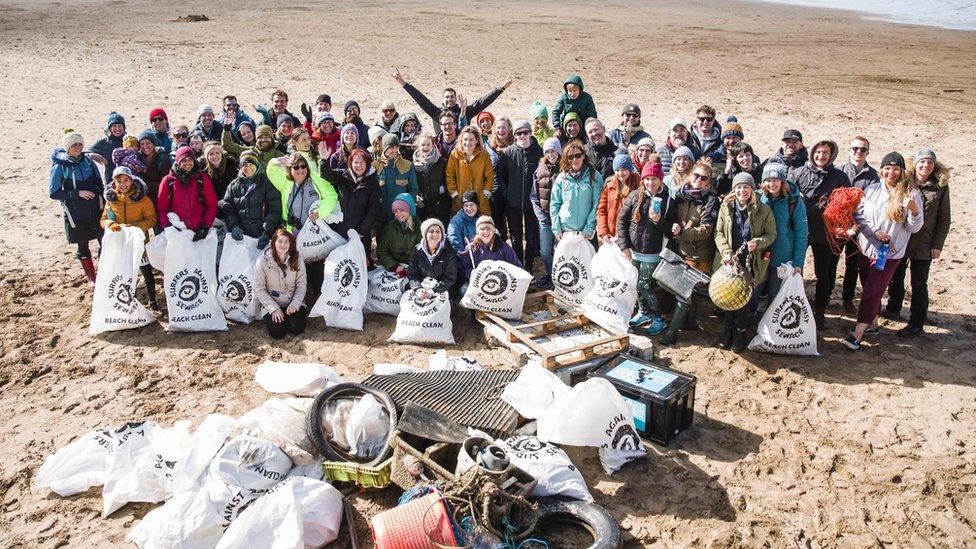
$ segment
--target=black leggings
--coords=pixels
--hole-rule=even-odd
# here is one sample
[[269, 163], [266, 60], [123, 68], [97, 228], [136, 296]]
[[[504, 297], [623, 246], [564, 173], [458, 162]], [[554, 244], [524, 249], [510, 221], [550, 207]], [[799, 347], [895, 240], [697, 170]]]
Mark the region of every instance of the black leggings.
[[82, 241], [77, 243], [77, 247], [76, 258], [80, 260], [84, 260], [93, 258], [89, 246], [90, 241]]
[[155, 284], [153, 269], [151, 265], [148, 264], [140, 266], [140, 271], [143, 277], [146, 287], [149, 300], [154, 302], [156, 299]]
[[839, 257], [833, 253], [828, 243], [809, 243], [813, 253], [816, 287], [814, 305], [815, 309], [825, 309], [829, 303], [831, 295], [836, 283], [837, 268], [839, 260]]
[[282, 314], [284, 317], [282, 322], [275, 322], [270, 313], [264, 315], [265, 322], [267, 331], [270, 337], [277, 340], [283, 339], [289, 332], [294, 335], [299, 335], [305, 330], [306, 326], [308, 310], [306, 307], [301, 307], [298, 311], [289, 315], [283, 309]]
[[508, 226], [514, 251], [517, 257], [523, 264], [526, 271], [532, 272], [532, 265], [539, 252], [540, 247], [539, 226], [534, 211], [530, 209], [519, 210], [509, 209], [507, 213]]
[[911, 274], [910, 282], [912, 290], [909, 325], [921, 328], [926, 322], [929, 303], [928, 281], [932, 260], [903, 259], [894, 272], [892, 279], [888, 287], [889, 300], [886, 309], [891, 313], [900, 314], [905, 296], [905, 280], [906, 272], [910, 266]]
[[306, 263], [307, 289], [305, 302], [310, 305], [314, 303], [313, 299], [318, 297], [321, 293], [321, 289], [324, 277], [324, 259], [317, 261]]

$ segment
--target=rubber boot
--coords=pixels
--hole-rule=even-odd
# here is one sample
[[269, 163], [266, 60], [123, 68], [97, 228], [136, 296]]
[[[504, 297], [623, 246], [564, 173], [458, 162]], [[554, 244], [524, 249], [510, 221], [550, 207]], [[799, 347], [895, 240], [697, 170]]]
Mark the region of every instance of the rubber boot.
[[815, 312], [814, 317], [816, 326], [818, 331], [824, 331], [828, 328], [826, 319], [825, 318], [825, 308], [815, 308]]
[[672, 345], [677, 342], [679, 329], [684, 322], [690, 307], [685, 301], [677, 300], [674, 311], [672, 315], [671, 321], [666, 332], [659, 338], [659, 343], [663, 345]]
[[731, 326], [725, 326], [722, 336], [719, 339], [716, 344], [717, 347], [721, 349], [729, 349], [732, 343], [734, 335], [734, 328]]
[[693, 295], [692, 298], [688, 305], [688, 313], [681, 325], [681, 330], [688, 331], [699, 331], [701, 327], [698, 321], [698, 305]]
[[96, 271], [94, 263], [92, 258], [87, 258], [85, 259], [81, 259], [79, 260], [82, 266], [88, 283], [90, 287], [94, 287], [96, 282]]
[[140, 271], [143, 276], [147, 291], [149, 308], [154, 314], [158, 314], [160, 310], [156, 296], [154, 275], [152, 267], [149, 265], [140, 265]]
[[736, 353], [741, 353], [746, 349], [748, 342], [745, 335], [746, 333], [746, 329], [740, 329], [736, 328], [735, 331], [731, 346], [731, 350]]

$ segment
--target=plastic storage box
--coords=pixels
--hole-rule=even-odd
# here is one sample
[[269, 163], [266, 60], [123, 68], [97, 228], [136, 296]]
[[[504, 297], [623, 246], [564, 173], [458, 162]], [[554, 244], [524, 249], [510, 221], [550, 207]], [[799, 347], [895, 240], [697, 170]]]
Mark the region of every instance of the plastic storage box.
[[680, 432], [690, 427], [693, 421], [696, 377], [624, 354], [611, 359], [591, 374], [609, 380], [632, 408], [635, 426], [642, 437], [666, 446]]

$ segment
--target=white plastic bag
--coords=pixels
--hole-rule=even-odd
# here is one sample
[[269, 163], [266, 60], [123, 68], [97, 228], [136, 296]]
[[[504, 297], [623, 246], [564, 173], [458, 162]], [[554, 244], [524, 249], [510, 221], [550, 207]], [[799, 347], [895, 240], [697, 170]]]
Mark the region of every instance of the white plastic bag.
[[89, 334], [94, 335], [109, 331], [137, 328], [155, 322], [155, 317], [135, 296], [136, 285], [144, 249], [144, 233], [138, 227], [126, 226], [120, 231], [107, 231], [102, 240], [98, 274], [93, 297]]
[[208, 414], [194, 431], [185, 450], [177, 461], [173, 473], [173, 490], [174, 494], [194, 489], [198, 486], [203, 474], [214, 457], [223, 446], [236, 422], [234, 418], [221, 414]]
[[537, 436], [541, 441], [568, 445], [598, 447], [601, 463], [607, 473], [611, 474], [627, 462], [645, 455], [646, 451], [633, 423], [632, 410], [609, 381], [602, 378], [590, 379], [571, 388], [560, 381], [555, 374], [537, 365], [531, 364], [524, 367], [515, 382], [508, 384], [500, 397], [524, 417], [537, 420]]
[[279, 484], [248, 507], [228, 528], [217, 545], [217, 549], [257, 548], [290, 549], [319, 548], [337, 538], [343, 515], [343, 503], [341, 494], [327, 482], [302, 477], [291, 477]]
[[805, 294], [802, 275], [796, 272], [791, 263], [784, 263], [777, 268], [777, 275], [783, 280], [778, 292], [761, 318], [756, 334], [748, 346], [750, 350], [790, 355], [799, 355], [818, 356], [816, 325], [810, 304]]
[[321, 294], [309, 313], [309, 317], [323, 317], [326, 326], [357, 331], [361, 331], [363, 322], [363, 306], [366, 300], [368, 284], [366, 278], [366, 254], [358, 233], [351, 228], [348, 233], [348, 243], [333, 250], [324, 263], [324, 277], [321, 290]]
[[156, 270], [162, 272], [165, 267], [165, 261], [167, 242], [165, 232], [152, 236], [149, 242], [145, 244], [145, 249], [146, 255], [151, 266]]
[[533, 275], [523, 269], [504, 261], [487, 260], [481, 262], [471, 273], [469, 284], [461, 301], [461, 305], [467, 308], [494, 314], [507, 319], [521, 319], [525, 298]]
[[306, 263], [320, 260], [325, 258], [336, 248], [347, 243], [346, 239], [330, 228], [325, 219], [319, 219], [313, 222], [308, 220], [299, 231], [296, 237], [296, 245], [300, 257]]
[[453, 325], [451, 318], [451, 306], [447, 292], [435, 292], [431, 289], [422, 287], [409, 290], [404, 293], [400, 305], [400, 311], [393, 334], [389, 337], [389, 341], [400, 343], [437, 343], [454, 344]]
[[456, 356], [448, 357], [446, 349], [442, 349], [429, 356], [428, 370], [433, 371], [480, 371], [484, 369], [483, 366], [474, 359], [466, 356]]
[[254, 274], [256, 261], [263, 251], [256, 246], [257, 239], [245, 235], [240, 241], [230, 238], [224, 239], [222, 253], [220, 259], [217, 299], [227, 318], [242, 323], [249, 323], [260, 316], [261, 303], [256, 298], [254, 287]]
[[148, 423], [146, 430], [132, 432], [107, 459], [106, 481], [103, 487], [103, 507], [102, 516], [107, 517], [129, 502], [160, 502], [167, 498], [173, 491], [174, 470], [177, 459], [182, 455], [190, 441], [189, 431], [190, 421], [179, 421], [171, 428], [165, 429]]
[[582, 304], [582, 311], [596, 323], [621, 333], [627, 333], [629, 324], [638, 295], [637, 288], [638, 270], [626, 257], [616, 244], [608, 244], [600, 247], [592, 261], [593, 287], [586, 295]]
[[314, 397], [323, 390], [336, 384], [342, 383], [342, 379], [334, 369], [326, 365], [315, 363], [290, 363], [271, 361], [265, 361], [256, 368], [255, 375], [255, 380], [265, 390], [272, 393], [283, 393], [303, 397]]
[[169, 321], [166, 331], [222, 331], [227, 329], [226, 319], [216, 299], [216, 257], [217, 237], [214, 231], [210, 230], [206, 238], [197, 242], [192, 242], [193, 234], [189, 229], [181, 231], [173, 227], [166, 227], [165, 232], [167, 240], [166, 259], [164, 271], [164, 286], [169, 314]]
[[408, 278], [400, 278], [395, 274], [380, 267], [368, 272], [368, 288], [367, 299], [363, 307], [364, 312], [393, 315], [397, 315], [400, 310], [400, 301], [408, 282]]
[[530, 495], [534, 498], [559, 495], [592, 502], [593, 500], [581, 473], [573, 464], [564, 450], [553, 444], [543, 442], [534, 436], [519, 435], [497, 442], [505, 451], [513, 465], [518, 467], [535, 477], [537, 483]]
[[350, 410], [348, 420], [346, 424], [346, 440], [349, 445], [349, 453], [356, 456], [372, 458], [376, 457], [383, 446], [389, 435], [389, 415], [372, 394], [367, 394], [357, 400]]
[[297, 399], [293, 398], [285, 400], [273, 397], [268, 399], [261, 405], [247, 412], [240, 417], [231, 432], [231, 436], [248, 435], [273, 443], [286, 453], [293, 463], [298, 466], [303, 466], [314, 462], [316, 449], [306, 430], [307, 409], [311, 403], [311, 399]]
[[563, 234], [554, 251], [553, 267], [551, 276], [555, 289], [560, 295], [577, 304], [581, 304], [585, 296], [593, 286], [591, 264], [595, 253], [591, 244], [579, 232], [568, 232]]

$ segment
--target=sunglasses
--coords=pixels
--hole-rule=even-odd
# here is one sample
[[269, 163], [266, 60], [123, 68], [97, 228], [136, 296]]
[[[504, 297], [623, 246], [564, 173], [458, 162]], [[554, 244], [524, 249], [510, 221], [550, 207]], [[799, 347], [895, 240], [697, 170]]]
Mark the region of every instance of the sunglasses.
[[308, 169], [308, 167], [304, 165], [296, 165], [291, 167], [292, 170], [296, 170], [307, 171]]
[[531, 132], [527, 130], [518, 130], [520, 131], [516, 131], [515, 134], [517, 136], [526, 136], [530, 135]]
[[865, 147], [855, 147], [851, 146], [851, 151], [855, 153], [868, 153], [869, 149]]
[[701, 122], [709, 122], [714, 120], [714, 117], [698, 117], [698, 120]]
[[174, 138], [183, 139], [187, 138], [189, 134], [187, 133], [174, 133], [173, 136]]
[[160, 117], [159, 116], [151, 118], [151, 122], [164, 121], [165, 119], [164, 117]]
[[707, 181], [711, 178], [707, 175], [704, 175], [696, 173], [694, 175], [693, 173], [694, 180], [699, 181]]
[[575, 153], [570, 155], [567, 157], [571, 160], [578, 160], [584, 158], [585, 155], [582, 153]]
[[231, 109], [236, 110], [239, 108], [239, 104], [235, 103], [229, 103], [226, 105], [226, 109]]
[[391, 113], [395, 112], [395, 109], [382, 109], [382, 112], [387, 113]]
[[639, 118], [640, 116], [639, 114], [633, 113], [626, 113], [624, 116], [627, 118]]

